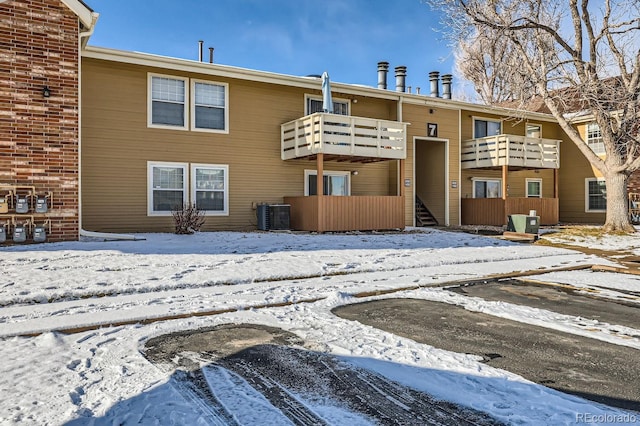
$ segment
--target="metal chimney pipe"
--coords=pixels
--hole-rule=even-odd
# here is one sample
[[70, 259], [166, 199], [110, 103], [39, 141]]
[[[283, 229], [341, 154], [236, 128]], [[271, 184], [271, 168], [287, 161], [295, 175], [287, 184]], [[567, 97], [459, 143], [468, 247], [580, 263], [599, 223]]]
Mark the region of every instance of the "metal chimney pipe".
[[382, 62], [378, 62], [378, 82], [377, 87], [380, 89], [387, 89], [387, 78], [389, 66], [389, 63], [384, 61], [380, 61]]
[[437, 71], [433, 71], [429, 73], [430, 87], [431, 93], [430, 91], [430, 96], [433, 97], [439, 97], [439, 72]]
[[446, 74], [442, 75], [442, 97], [445, 99], [451, 99], [452, 97], [452, 75], [450, 74]]
[[406, 73], [407, 67], [405, 66], [397, 66], [396, 68], [395, 66], [396, 87], [396, 91], [401, 92], [405, 92]]
[[420, 87], [416, 87], [416, 94], [420, 94], [421, 87], [420, 89]]
[[213, 47], [209, 47], [209, 63], [211, 64], [213, 63], [214, 53], [214, 49]]
[[199, 43], [199, 54], [198, 58], [199, 62], [202, 62], [203, 60], [203, 45], [204, 41], [203, 40], [199, 40], [198, 45]]

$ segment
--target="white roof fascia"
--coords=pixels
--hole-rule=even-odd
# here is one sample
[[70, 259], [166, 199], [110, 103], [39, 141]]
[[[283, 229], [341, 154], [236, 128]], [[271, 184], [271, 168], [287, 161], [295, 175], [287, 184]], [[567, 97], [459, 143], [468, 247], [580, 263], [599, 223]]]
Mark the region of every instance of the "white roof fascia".
[[76, 14], [82, 23], [87, 29], [91, 29], [95, 23], [97, 19], [98, 14], [94, 12], [90, 9], [84, 4], [80, 1], [76, 0], [61, 0], [68, 8]]

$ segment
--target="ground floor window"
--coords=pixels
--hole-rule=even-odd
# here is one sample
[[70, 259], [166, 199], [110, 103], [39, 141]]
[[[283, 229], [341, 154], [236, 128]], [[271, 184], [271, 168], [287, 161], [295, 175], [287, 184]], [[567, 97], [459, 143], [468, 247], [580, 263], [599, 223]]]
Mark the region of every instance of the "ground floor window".
[[206, 215], [228, 215], [228, 165], [191, 164], [191, 168], [188, 163], [176, 163], [148, 162], [148, 216], [170, 216], [172, 211], [188, 203], [195, 203], [198, 208], [204, 211]]
[[606, 189], [605, 180], [601, 178], [587, 178], [585, 181], [585, 208], [586, 212], [606, 212]]
[[181, 206], [185, 203], [187, 196], [186, 192], [187, 188], [187, 169], [186, 164], [170, 163], [148, 163], [148, 215], [169, 215], [176, 206]]
[[224, 165], [209, 165], [197, 164], [191, 166], [192, 188], [192, 200], [199, 209], [210, 215], [220, 214], [221, 215], [228, 214], [228, 166]]
[[531, 198], [541, 198], [542, 196], [541, 190], [542, 190], [542, 179], [526, 179], [526, 197]]
[[[323, 191], [324, 195], [346, 196], [350, 195], [350, 171], [323, 171]], [[317, 170], [305, 170], [305, 196], [317, 195]]]
[[501, 179], [493, 179], [473, 178], [473, 198], [502, 198], [502, 183]]

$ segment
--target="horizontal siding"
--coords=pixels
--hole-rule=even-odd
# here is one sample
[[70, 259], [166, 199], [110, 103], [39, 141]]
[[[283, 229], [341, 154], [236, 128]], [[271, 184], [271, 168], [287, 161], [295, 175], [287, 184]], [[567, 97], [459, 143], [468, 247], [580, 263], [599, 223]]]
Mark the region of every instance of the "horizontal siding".
[[[285, 196], [299, 196], [304, 194], [304, 169], [316, 170], [316, 162], [306, 160], [282, 161], [280, 157], [280, 124], [304, 115], [304, 89], [224, 78], [216, 79], [200, 75], [189, 75], [179, 72], [171, 74], [226, 83], [229, 87], [229, 134], [223, 134], [147, 128], [147, 72], [169, 73], [165, 70], [115, 63], [83, 58], [82, 137], [82, 208], [84, 229], [96, 231], [121, 232], [163, 232], [172, 230], [171, 217], [147, 217], [147, 161], [188, 163], [225, 164], [229, 166], [229, 216], [207, 216], [204, 230], [254, 230], [257, 224], [254, 206], [258, 203], [282, 203]], [[389, 192], [390, 162], [369, 163], [325, 162], [324, 170], [359, 171], [352, 179], [352, 195], [396, 195]], [[353, 114], [365, 114], [382, 119], [393, 119], [395, 108], [392, 101], [362, 99], [352, 106]], [[310, 94], [321, 95], [319, 80], [318, 90]], [[333, 97], [342, 97], [338, 92]]]

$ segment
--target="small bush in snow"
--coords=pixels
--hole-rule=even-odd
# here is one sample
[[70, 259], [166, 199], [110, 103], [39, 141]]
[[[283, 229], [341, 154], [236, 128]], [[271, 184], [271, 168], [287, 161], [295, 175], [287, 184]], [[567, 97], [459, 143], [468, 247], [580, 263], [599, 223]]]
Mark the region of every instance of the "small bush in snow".
[[192, 234], [200, 230], [205, 221], [204, 212], [198, 209], [195, 204], [189, 203], [182, 206], [177, 206], [172, 210], [172, 214], [174, 221], [176, 234]]

